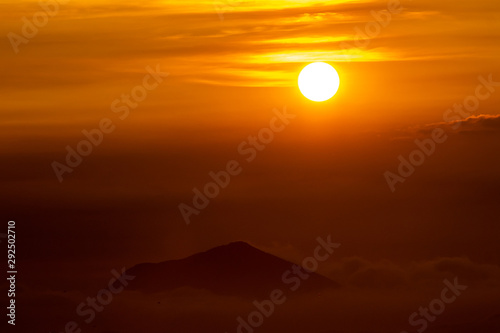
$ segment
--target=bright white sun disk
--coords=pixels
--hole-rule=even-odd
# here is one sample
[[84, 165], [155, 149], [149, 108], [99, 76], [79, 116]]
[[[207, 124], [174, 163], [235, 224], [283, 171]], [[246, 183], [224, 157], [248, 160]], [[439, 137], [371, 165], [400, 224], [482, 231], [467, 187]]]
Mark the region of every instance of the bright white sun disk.
[[316, 102], [322, 102], [327, 100], [334, 96], [338, 90], [340, 83], [340, 79], [336, 70], [329, 64], [322, 62], [316, 62], [308, 65], [303, 69], [299, 75], [298, 81], [299, 89], [306, 98]]

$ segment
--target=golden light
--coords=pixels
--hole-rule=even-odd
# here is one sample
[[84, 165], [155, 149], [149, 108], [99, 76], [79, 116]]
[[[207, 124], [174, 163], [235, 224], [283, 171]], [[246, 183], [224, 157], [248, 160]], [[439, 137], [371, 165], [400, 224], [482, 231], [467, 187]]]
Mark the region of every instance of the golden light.
[[306, 98], [316, 102], [322, 102], [327, 100], [334, 96], [338, 90], [340, 83], [340, 79], [336, 70], [329, 64], [322, 62], [316, 62], [308, 65], [300, 72], [298, 79], [298, 85], [301, 92]]

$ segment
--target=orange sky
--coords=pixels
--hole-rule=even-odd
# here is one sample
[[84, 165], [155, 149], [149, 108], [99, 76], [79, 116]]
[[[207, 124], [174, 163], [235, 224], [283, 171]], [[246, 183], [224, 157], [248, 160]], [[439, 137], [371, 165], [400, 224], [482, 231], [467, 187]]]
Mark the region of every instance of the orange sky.
[[[243, 240], [293, 261], [303, 256], [318, 235], [331, 234], [342, 244], [343, 256], [368, 261], [388, 260], [395, 265], [467, 257], [474, 265], [499, 264], [497, 205], [499, 199], [500, 87], [496, 86], [458, 130], [442, 122], [446, 110], [476, 93], [480, 75], [500, 83], [500, 6], [498, 0], [455, 1], [401, 0], [401, 9], [372, 37], [357, 41], [364, 46], [356, 48], [356, 34], [375, 22], [374, 12], [387, 18], [388, 1], [215, 1], [176, 0], [172, 1], [71, 1], [61, 5], [33, 37], [13, 47], [12, 34], [23, 35], [23, 16], [29, 20], [42, 9], [37, 1], [0, 1], [0, 76], [0, 151], [4, 161], [0, 165], [2, 214], [25, 221], [25, 241], [44, 249], [26, 254], [34, 278], [41, 262], [51, 269], [43, 283], [69, 283], [57, 269], [63, 263], [78, 270], [82, 262], [93, 263], [107, 275], [108, 267], [178, 258], [235, 240]], [[193, 190], [210, 180], [208, 172], [222, 170], [230, 159], [238, 159], [238, 144], [270, 123], [274, 108], [285, 108], [296, 117], [252, 163], [243, 164], [244, 171], [187, 228], [177, 206], [192, 199]], [[296, 87], [299, 70], [312, 61], [326, 61], [338, 70], [341, 82], [337, 95], [325, 103], [314, 103], [304, 98]], [[435, 127], [444, 127], [449, 138], [392, 194], [384, 178], [384, 171], [397, 171], [399, 154], [407, 158], [415, 148], [414, 139], [426, 139]], [[95, 129], [103, 118], [110, 118], [115, 128], [60, 184], [51, 165], [54, 161], [65, 162], [66, 146], [75, 147], [84, 137], [81, 131]], [[112, 108], [113, 102], [143, 83], [149, 66], [169, 73], [124, 120]]]
[[[95, 128], [101, 119], [107, 117], [114, 121], [117, 129], [89, 158], [89, 164], [104, 156], [126, 156], [142, 153], [161, 156], [165, 160], [194, 155], [200, 157], [199, 178], [227, 160], [239, 142], [268, 122], [273, 108], [287, 107], [297, 118], [291, 129], [282, 134], [271, 158], [279, 163], [281, 155], [303, 150], [313, 154], [311, 162], [330, 149], [350, 155], [355, 151], [362, 152], [352, 158], [363, 160], [363, 154], [373, 151], [372, 145], [386, 146], [385, 140], [409, 136], [400, 132], [408, 128], [442, 121], [444, 111], [474, 92], [479, 76], [492, 75], [500, 80], [498, 53], [499, 12], [497, 2], [482, 0], [470, 4], [451, 1], [402, 1], [400, 11], [392, 13], [390, 21], [372, 38], [358, 41], [366, 46], [345, 50], [345, 45], [356, 45], [356, 35], [375, 20], [373, 12], [387, 16], [388, 3], [383, 1], [334, 1], [318, 3], [310, 1], [237, 1], [216, 3], [222, 16], [218, 15], [212, 1], [158, 1], [149, 3], [108, 1], [90, 2], [72, 1], [60, 7], [27, 43], [18, 45], [19, 53], [15, 53], [8, 38], [4, 38], [0, 67], [3, 75], [1, 117], [3, 145], [2, 151], [13, 156], [50, 156], [54, 160], [64, 159], [65, 145], [74, 145], [82, 139], [81, 130]], [[311, 103], [300, 94], [296, 84], [297, 76], [303, 66], [315, 60], [330, 62], [341, 75], [341, 88], [333, 100], [323, 103]], [[159, 68], [170, 75], [123, 121], [111, 109], [112, 102], [142, 82], [147, 66]], [[13, 3], [1, 1], [2, 34], [22, 34], [23, 16], [30, 19], [42, 9], [38, 3], [26, 1]], [[159, 176], [165, 184], [157, 192], [189, 192], [190, 178]], [[500, 94], [492, 94], [474, 114], [496, 114]], [[390, 166], [405, 149], [382, 148], [381, 154]], [[84, 176], [84, 166], [69, 177], [73, 182]], [[40, 173], [51, 172], [50, 163], [39, 167]], [[48, 186], [60, 189], [50, 178]], [[282, 162], [288, 167], [299, 161]]]
[[[372, 129], [380, 123], [399, 123], [436, 121], [450, 104], [470, 93], [478, 75], [498, 72], [499, 45], [495, 42], [499, 28], [496, 1], [477, 0], [473, 5], [451, 1], [402, 1], [402, 12], [393, 14], [390, 22], [378, 35], [363, 42], [368, 46], [344, 51], [342, 45], [355, 45], [356, 27], [363, 31], [367, 23], [375, 20], [370, 11], [382, 12], [388, 6], [386, 1], [331, 1], [318, 4], [313, 1], [221, 1], [224, 21], [220, 20], [211, 1], [154, 1], [145, 5], [141, 2], [95, 1], [73, 1], [61, 6], [59, 10], [28, 44], [19, 45], [19, 55], [14, 53], [8, 39], [4, 39], [4, 52], [0, 54], [2, 73], [10, 79], [2, 82], [3, 120], [21, 125], [25, 123], [62, 123], [89, 122], [103, 114], [105, 108], [116, 96], [131, 89], [144, 73], [144, 67], [158, 64], [172, 75], [141, 107], [147, 121], [168, 126], [162, 119], [176, 116], [173, 110], [180, 108], [205, 121], [207, 114], [222, 109], [224, 114], [237, 112], [241, 121], [257, 109], [273, 107], [274, 103], [296, 105], [302, 101], [296, 90], [296, 75], [304, 65], [312, 61], [327, 61], [335, 65], [343, 79], [341, 89], [335, 101], [329, 104], [329, 111], [350, 119], [367, 120], [362, 129]], [[41, 9], [37, 2], [24, 1], [14, 4], [2, 1], [2, 35], [12, 32], [21, 34], [23, 16], [30, 18]], [[247, 110], [238, 109], [227, 93], [229, 87], [267, 87], [259, 101], [261, 105], [245, 102], [241, 103]], [[243, 89], [231, 97], [241, 101], [255, 90]], [[495, 98], [482, 108], [482, 113], [494, 113]], [[184, 96], [195, 97], [186, 107]]]

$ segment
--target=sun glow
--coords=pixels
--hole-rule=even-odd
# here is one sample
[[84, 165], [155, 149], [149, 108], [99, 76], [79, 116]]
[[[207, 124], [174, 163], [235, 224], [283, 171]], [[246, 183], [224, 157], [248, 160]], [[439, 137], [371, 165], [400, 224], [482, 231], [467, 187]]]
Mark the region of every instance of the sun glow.
[[340, 83], [340, 79], [336, 70], [329, 64], [322, 62], [316, 62], [308, 65], [303, 69], [299, 75], [298, 82], [299, 89], [304, 96], [309, 99], [316, 102], [322, 102], [327, 100], [334, 96], [338, 90]]

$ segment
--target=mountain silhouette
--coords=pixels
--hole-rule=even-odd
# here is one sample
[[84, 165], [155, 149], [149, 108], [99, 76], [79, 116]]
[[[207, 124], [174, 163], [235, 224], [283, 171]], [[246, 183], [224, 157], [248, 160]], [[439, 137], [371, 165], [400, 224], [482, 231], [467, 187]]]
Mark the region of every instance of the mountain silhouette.
[[[288, 280], [284, 282], [281, 278], [285, 272], [290, 271], [295, 264], [260, 250], [244, 242], [234, 242], [227, 245], [220, 246], [179, 260], [172, 260], [154, 264], [150, 263], [139, 264], [128, 270], [127, 274], [134, 275], [135, 279], [130, 282], [129, 290], [137, 290], [145, 292], [160, 292], [185, 287], [208, 290], [216, 294], [248, 297], [252, 298], [263, 297], [268, 297], [270, 292], [275, 289], [285, 290], [294, 285]], [[300, 287], [294, 292], [298, 293], [318, 291], [322, 289], [340, 287], [337, 283], [325, 277], [308, 271], [309, 277], [301, 281]], [[289, 280], [297, 276], [292, 273], [288, 273]]]

